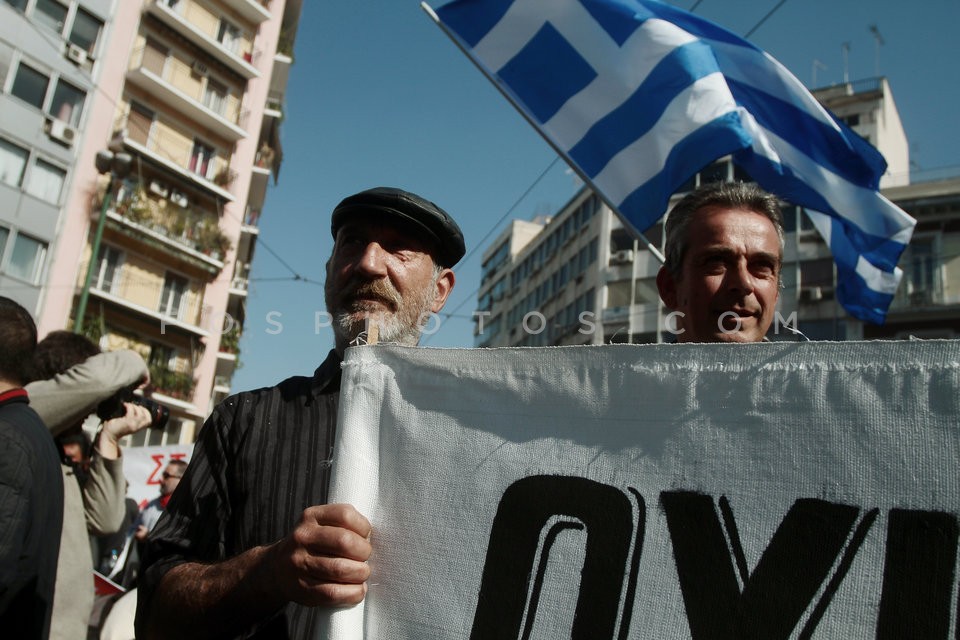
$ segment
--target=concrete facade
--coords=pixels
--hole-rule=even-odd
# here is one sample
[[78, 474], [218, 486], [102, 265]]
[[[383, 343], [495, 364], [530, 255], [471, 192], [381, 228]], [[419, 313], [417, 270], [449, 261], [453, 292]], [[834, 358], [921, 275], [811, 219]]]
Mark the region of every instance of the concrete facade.
[[[475, 323], [475, 345], [480, 347], [659, 342], [671, 339], [668, 312], [659, 300], [655, 280], [660, 263], [589, 190], [583, 189], [552, 217], [539, 223], [515, 222], [485, 250]], [[783, 325], [791, 325], [812, 340], [954, 338], [960, 335], [960, 177], [910, 183], [908, 143], [888, 84], [884, 77], [819, 89], [813, 94], [854, 130], [880, 149], [889, 166], [881, 181], [881, 192], [919, 221], [914, 236], [899, 264], [905, 273], [884, 326], [872, 326], [849, 316], [835, 299], [836, 274], [830, 250], [801, 209], [786, 202], [783, 207], [786, 237], [779, 312], [783, 322], [775, 323], [769, 338], [776, 340], [803, 339]], [[703, 169], [673, 198], [674, 202], [692, 188], [716, 180], [750, 179], [726, 158]], [[663, 252], [662, 221], [643, 233], [648, 240]], [[587, 247], [585, 266], [578, 256]]]
[[[298, 0], [142, 0], [132, 2], [70, 1], [63, 34], [70, 34], [70, 17], [81, 10], [100, 17], [103, 24], [98, 42], [85, 58], [70, 49], [43, 57], [31, 51], [44, 51], [43, 13], [61, 0], [27, 0], [22, 9], [7, 2], [0, 9], [20, 23], [3, 20], [0, 63], [6, 72], [1, 106], [4, 110], [0, 141], [30, 149], [29, 162], [39, 158], [65, 170], [64, 186], [57, 202], [42, 202], [27, 185], [15, 190], [5, 177], [0, 198], [9, 214], [0, 224], [11, 229], [7, 244], [19, 233], [45, 243], [46, 251], [29, 285], [19, 278], [20, 299], [36, 314], [41, 335], [53, 330], [76, 327], [76, 304], [90, 268], [91, 284], [82, 329], [105, 349], [132, 348], [141, 352], [150, 365], [152, 382], [147, 392], [171, 409], [171, 425], [163, 432], [143, 432], [135, 445], [193, 441], [199, 422], [229, 393], [243, 325], [247, 283], [269, 179], [276, 179], [282, 158], [279, 136], [285, 90], [302, 3]], [[80, 116], [57, 109], [51, 93], [39, 108], [20, 97], [19, 68], [27, 57], [54, 79], [66, 78], [86, 92]], [[112, 179], [97, 172], [93, 158], [106, 148], [133, 156], [131, 173]], [[49, 119], [54, 115], [75, 118], [73, 144], [51, 141]], [[92, 247], [102, 215], [103, 235], [91, 270]], [[0, 280], [11, 277], [1, 262]]]

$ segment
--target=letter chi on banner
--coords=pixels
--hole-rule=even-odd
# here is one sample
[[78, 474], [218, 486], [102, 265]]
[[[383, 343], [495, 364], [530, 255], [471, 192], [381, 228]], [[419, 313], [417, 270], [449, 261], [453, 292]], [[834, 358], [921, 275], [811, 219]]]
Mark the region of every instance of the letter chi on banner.
[[365, 603], [326, 617], [318, 637], [349, 640], [364, 638], [473, 639], [530, 637], [605, 640], [653, 638], [949, 638], [957, 627], [956, 574], [960, 505], [960, 341], [907, 342], [632, 345], [538, 349], [440, 350], [382, 346], [351, 348], [346, 353], [330, 502], [351, 502], [372, 521], [375, 560]]

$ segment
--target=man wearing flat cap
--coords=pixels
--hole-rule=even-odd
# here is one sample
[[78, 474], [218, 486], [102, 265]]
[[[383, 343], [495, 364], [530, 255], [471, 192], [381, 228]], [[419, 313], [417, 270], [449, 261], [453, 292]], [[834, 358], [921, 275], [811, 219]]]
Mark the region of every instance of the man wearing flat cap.
[[327, 264], [325, 300], [332, 317], [336, 345], [312, 377], [291, 377], [276, 386], [233, 395], [218, 406], [202, 428], [188, 469], [149, 539], [140, 579], [137, 619], [137, 638], [313, 638], [320, 607], [348, 606], [360, 602], [367, 592], [370, 522], [350, 505], [328, 505], [327, 497], [340, 387], [340, 365], [345, 348], [376, 324], [380, 342], [417, 345], [426, 316], [441, 310], [455, 283], [452, 267], [465, 255], [464, 237], [454, 220], [438, 206], [414, 194], [399, 189], [379, 187], [345, 198], [332, 213], [333, 252]]

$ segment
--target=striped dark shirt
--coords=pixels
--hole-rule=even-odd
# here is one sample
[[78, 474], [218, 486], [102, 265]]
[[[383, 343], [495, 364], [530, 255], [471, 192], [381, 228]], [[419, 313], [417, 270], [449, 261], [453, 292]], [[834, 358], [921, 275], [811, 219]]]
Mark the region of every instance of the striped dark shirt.
[[[340, 378], [340, 358], [333, 350], [312, 377], [291, 377], [278, 385], [232, 396], [218, 406], [202, 427], [189, 466], [150, 539], [139, 582], [138, 628], [155, 589], [168, 569], [185, 562], [214, 562], [227, 559], [251, 548], [275, 542], [291, 532], [307, 507], [326, 503], [336, 424]], [[311, 638], [318, 609], [291, 603], [249, 633], [238, 638]]]

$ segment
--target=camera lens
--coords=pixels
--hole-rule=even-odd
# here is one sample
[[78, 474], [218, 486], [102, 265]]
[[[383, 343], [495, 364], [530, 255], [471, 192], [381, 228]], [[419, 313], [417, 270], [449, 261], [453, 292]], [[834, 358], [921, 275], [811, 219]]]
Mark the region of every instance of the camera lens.
[[169, 419], [169, 409], [161, 404], [151, 399], [137, 396], [130, 401], [147, 409], [151, 416], [151, 428], [161, 430], [165, 428]]

